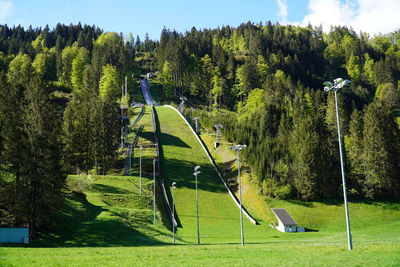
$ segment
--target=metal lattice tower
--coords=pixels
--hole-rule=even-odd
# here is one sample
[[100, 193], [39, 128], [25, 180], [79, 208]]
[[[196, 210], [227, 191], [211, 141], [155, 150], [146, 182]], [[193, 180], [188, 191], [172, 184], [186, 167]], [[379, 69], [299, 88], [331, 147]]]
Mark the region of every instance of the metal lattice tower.
[[185, 102], [187, 99], [187, 98], [183, 96], [181, 97], [180, 98], [181, 102], [178, 108], [178, 110], [182, 113], [183, 113], [185, 106]]

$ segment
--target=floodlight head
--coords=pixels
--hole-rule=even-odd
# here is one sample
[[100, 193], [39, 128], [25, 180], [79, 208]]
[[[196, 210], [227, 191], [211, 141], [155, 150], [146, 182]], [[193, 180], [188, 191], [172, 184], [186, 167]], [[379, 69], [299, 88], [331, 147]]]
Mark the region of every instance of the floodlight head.
[[194, 170], [197, 171], [200, 169], [200, 166], [195, 166]]
[[336, 88], [340, 89], [347, 85], [348, 84], [352, 83], [348, 80], [341, 79], [335, 86]]
[[334, 79], [334, 84], [330, 83], [332, 82], [327, 81], [323, 83], [325, 85], [324, 90], [326, 92], [327, 92], [333, 89], [336, 92], [340, 89], [347, 85], [347, 84], [352, 83], [348, 80], [346, 80], [342, 78], [338, 78]]
[[196, 176], [200, 174], [202, 172], [199, 171], [197, 171], [192, 174], [195, 176]]
[[172, 188], [176, 188], [176, 182], [173, 182], [172, 184]]
[[239, 145], [235, 145], [230, 148], [235, 151], [240, 151], [248, 147], [246, 146], [248, 145], [243, 145], [237, 144]]
[[345, 79], [341, 78], [337, 78], [335, 79], [334, 80], [334, 84], [336, 85], [340, 83]]

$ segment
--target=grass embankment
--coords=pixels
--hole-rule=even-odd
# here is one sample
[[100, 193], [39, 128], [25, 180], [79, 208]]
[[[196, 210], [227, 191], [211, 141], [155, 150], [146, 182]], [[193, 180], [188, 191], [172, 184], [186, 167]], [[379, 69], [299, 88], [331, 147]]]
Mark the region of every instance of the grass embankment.
[[[277, 241], [279, 240], [287, 242], [321, 243], [325, 244], [332, 243], [346, 243], [346, 230], [344, 214], [344, 208], [341, 199], [333, 200], [332, 199], [319, 202], [305, 202], [294, 200], [276, 200], [268, 199], [262, 195], [256, 183], [249, 173], [242, 172], [243, 192], [243, 203], [250, 213], [260, 220], [262, 225], [277, 222], [270, 208], [286, 208], [299, 225], [318, 231], [314, 232], [290, 234], [280, 233], [276, 231], [273, 240]], [[397, 200], [386, 200], [384, 201], [374, 201], [352, 202], [349, 203], [353, 241], [355, 246], [363, 244], [374, 243], [391, 243], [397, 247], [400, 253], [400, 202]], [[220, 147], [216, 150], [212, 149], [214, 137], [207, 133], [203, 133], [201, 137], [211, 152], [218, 165], [225, 173], [228, 179], [237, 175], [236, 155], [230, 149], [231, 144], [227, 142], [223, 141]]]
[[145, 103], [141, 90], [139, 79], [129, 77], [128, 86], [128, 88], [130, 96], [130, 102], [134, 101], [140, 103]]
[[[177, 189], [175, 189], [175, 201], [178, 218], [183, 226], [177, 231], [180, 242], [185, 243], [190, 243], [197, 242], [197, 238], [195, 204], [195, 180], [193, 174], [193, 168], [197, 165], [201, 165], [201, 173], [199, 176], [199, 206], [201, 239], [203, 243], [213, 244], [218, 243], [240, 243], [240, 235], [239, 210], [232, 200], [199, 143], [189, 128], [176, 111], [168, 107], [156, 107], [160, 124], [160, 130], [161, 132], [159, 140], [162, 145], [164, 158], [163, 167], [163, 172], [166, 179], [166, 186], [170, 186], [173, 181], [177, 183]], [[266, 239], [269, 229], [265, 226], [254, 226], [245, 218], [244, 220], [246, 240], [253, 242], [260, 242]]]
[[151, 79], [150, 82], [150, 92], [152, 96], [153, 100], [159, 103], [164, 99], [162, 92], [163, 88], [162, 84], [158, 81], [155, 79]]
[[58, 246], [65, 247], [88, 246], [94, 247], [103, 246], [131, 246], [159, 244], [170, 240], [168, 231], [160, 224], [153, 225], [152, 192], [152, 180], [147, 177], [143, 177], [142, 181], [143, 185], [143, 190], [142, 195], [139, 195], [139, 178], [130, 176], [92, 176], [92, 185], [82, 194], [78, 194], [69, 192], [65, 204], [62, 209], [58, 211], [57, 228], [50, 233], [30, 245], [33, 246]]

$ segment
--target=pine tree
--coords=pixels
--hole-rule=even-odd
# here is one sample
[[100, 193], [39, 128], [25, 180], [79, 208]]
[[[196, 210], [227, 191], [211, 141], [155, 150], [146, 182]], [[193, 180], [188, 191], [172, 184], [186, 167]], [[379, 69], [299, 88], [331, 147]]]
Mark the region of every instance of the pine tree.
[[54, 106], [50, 102], [49, 97], [50, 89], [37, 74], [31, 80], [25, 93], [25, 98], [26, 106], [24, 110], [24, 129], [27, 134], [28, 140], [28, 151], [29, 161], [23, 162], [29, 170], [25, 175], [29, 204], [29, 210], [28, 219], [31, 232], [34, 236], [37, 229], [52, 222], [51, 216], [58, 207], [62, 199], [62, 195], [61, 190], [64, 183], [65, 177], [60, 171], [60, 147], [58, 127], [56, 123], [55, 110]]
[[345, 140], [346, 155], [348, 160], [351, 173], [350, 174], [350, 179], [349, 188], [352, 187], [360, 193], [360, 189], [363, 183], [364, 169], [363, 150], [364, 152], [363, 131], [364, 127], [363, 122], [363, 118], [362, 114], [359, 110], [355, 109], [352, 114], [351, 117], [349, 129], [349, 136]]
[[365, 180], [363, 186], [363, 190], [366, 197], [373, 198], [376, 196], [382, 196], [387, 194], [394, 195], [398, 194], [399, 167], [398, 163], [399, 153], [398, 147], [399, 141], [399, 130], [391, 114], [390, 110], [378, 103], [372, 102], [366, 109], [364, 117], [364, 146], [364, 156]]

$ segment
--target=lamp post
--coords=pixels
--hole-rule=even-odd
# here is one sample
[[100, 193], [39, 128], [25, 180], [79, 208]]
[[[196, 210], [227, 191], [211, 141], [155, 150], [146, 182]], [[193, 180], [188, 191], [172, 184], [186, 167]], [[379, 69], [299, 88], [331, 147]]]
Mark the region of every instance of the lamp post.
[[334, 79], [334, 83], [328, 81], [323, 83], [325, 85], [324, 90], [326, 92], [333, 90], [335, 97], [336, 116], [337, 120], [338, 139], [339, 143], [339, 147], [341, 167], [342, 178], [343, 192], [345, 210], [346, 222], [347, 231], [348, 247], [349, 250], [352, 250], [353, 245], [352, 244], [352, 239], [350, 225], [350, 219], [348, 207], [347, 196], [346, 182], [345, 177], [344, 164], [342, 146], [341, 134], [340, 129], [340, 125], [338, 105], [337, 95], [337, 91], [342, 88], [351, 82], [349, 80], [345, 80], [341, 78]]
[[143, 146], [140, 146], [139, 149], [139, 153], [140, 151], [139, 156], [140, 154], [139, 161], [139, 177], [140, 175], [139, 184], [139, 192], [141, 196], [142, 194], [142, 152]]
[[175, 217], [174, 200], [174, 190], [176, 187], [176, 182], [173, 182], [172, 185], [172, 191], [171, 189], [172, 195], [172, 220], [173, 236], [173, 241], [174, 245], [176, 243], [175, 236]]
[[239, 145], [239, 144], [231, 147], [232, 150], [236, 151], [237, 155], [238, 167], [238, 173], [239, 189], [240, 207], [240, 218], [241, 236], [241, 243], [243, 247], [244, 245], [244, 233], [243, 222], [243, 218], [242, 211], [243, 213], [242, 202], [242, 194], [241, 185], [240, 166], [240, 152], [248, 146], [246, 145]]
[[215, 124], [214, 126], [216, 129], [216, 138], [215, 140], [214, 149], [217, 149], [219, 145], [219, 139], [221, 135], [221, 133], [220, 129], [224, 128], [223, 127], [221, 124]]
[[197, 229], [198, 245], [200, 245], [200, 236], [199, 223], [199, 219], [198, 202], [198, 176], [201, 172], [199, 171], [200, 167], [201, 166], [196, 166], [194, 169], [195, 182], [196, 190], [196, 211], [197, 225]]
[[153, 224], [156, 224], [156, 191], [155, 174], [155, 168], [156, 170], [155, 166], [156, 160], [154, 157], [153, 162]]
[[198, 124], [200, 118], [199, 117], [195, 117], [194, 120], [195, 121], [196, 133], [199, 133]]

